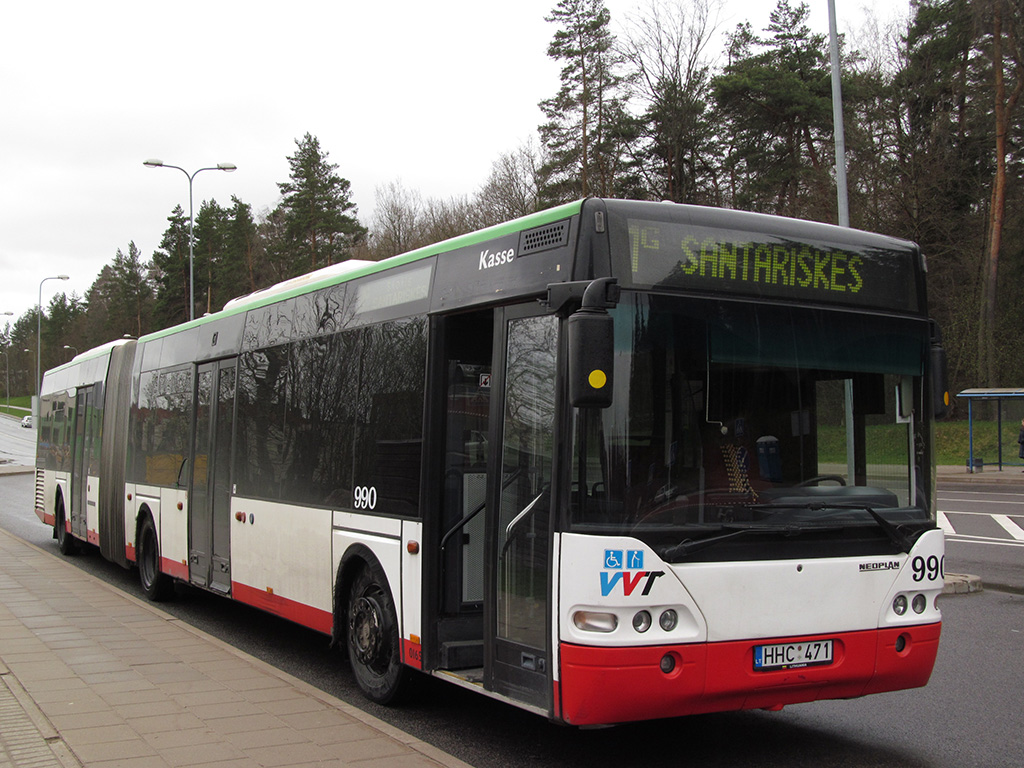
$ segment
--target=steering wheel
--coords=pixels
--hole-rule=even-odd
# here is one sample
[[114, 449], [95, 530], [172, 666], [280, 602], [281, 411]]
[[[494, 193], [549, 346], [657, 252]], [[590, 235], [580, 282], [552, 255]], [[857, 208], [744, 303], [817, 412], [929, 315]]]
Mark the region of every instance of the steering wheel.
[[842, 476], [834, 474], [828, 474], [813, 477], [799, 483], [794, 487], [804, 487], [814, 485], [818, 485], [822, 482], [827, 481], [832, 481], [841, 486], [846, 486], [846, 481]]

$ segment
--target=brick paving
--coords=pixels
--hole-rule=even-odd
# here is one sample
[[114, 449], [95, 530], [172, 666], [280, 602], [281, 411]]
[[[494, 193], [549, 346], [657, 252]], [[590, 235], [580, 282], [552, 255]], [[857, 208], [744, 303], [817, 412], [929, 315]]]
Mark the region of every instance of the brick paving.
[[133, 768], [292, 766], [359, 766], [367, 768], [467, 768], [463, 762], [132, 597], [0, 529], [0, 768], [57, 768], [129, 766]]

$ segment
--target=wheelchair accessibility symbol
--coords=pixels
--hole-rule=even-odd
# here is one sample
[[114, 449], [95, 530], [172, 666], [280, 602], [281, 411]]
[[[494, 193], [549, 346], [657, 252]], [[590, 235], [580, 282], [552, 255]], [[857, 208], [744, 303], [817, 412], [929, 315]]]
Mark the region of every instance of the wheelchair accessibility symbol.
[[602, 596], [607, 597], [620, 585], [625, 596], [630, 596], [639, 585], [643, 582], [642, 595], [648, 595], [656, 579], [664, 575], [663, 571], [648, 572], [644, 570], [644, 550], [605, 550], [604, 557], [603, 570], [600, 575]]

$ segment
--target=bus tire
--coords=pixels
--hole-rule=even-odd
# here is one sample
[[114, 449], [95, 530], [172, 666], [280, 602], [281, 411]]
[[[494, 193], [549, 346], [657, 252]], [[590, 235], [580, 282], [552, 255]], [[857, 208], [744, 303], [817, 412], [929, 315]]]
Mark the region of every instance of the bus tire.
[[66, 556], [75, 556], [78, 552], [78, 544], [74, 537], [67, 529], [66, 515], [62, 497], [58, 497], [55, 515], [54, 530], [54, 537], [57, 539], [59, 551]]
[[173, 595], [173, 581], [167, 574], [160, 572], [159, 566], [160, 562], [159, 545], [156, 529], [151, 516], [147, 513], [140, 524], [137, 538], [138, 544], [138, 567], [141, 586], [148, 599], [154, 602], [163, 602], [169, 600]]
[[397, 615], [387, 581], [379, 565], [373, 563], [362, 566], [352, 581], [347, 608], [347, 648], [350, 662], [359, 687], [367, 698], [382, 705], [396, 703], [404, 691], [408, 674], [401, 660]]

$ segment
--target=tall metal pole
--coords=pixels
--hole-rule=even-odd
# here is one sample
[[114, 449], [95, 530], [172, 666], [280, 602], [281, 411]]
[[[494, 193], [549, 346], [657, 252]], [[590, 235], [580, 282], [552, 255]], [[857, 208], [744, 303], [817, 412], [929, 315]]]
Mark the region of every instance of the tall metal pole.
[[232, 163], [220, 163], [212, 167], [203, 167], [190, 174], [185, 169], [178, 166], [167, 164], [157, 159], [150, 159], [143, 162], [146, 167], [154, 168], [159, 167], [173, 168], [181, 171], [187, 176], [189, 187], [189, 204], [190, 208], [189, 223], [189, 321], [194, 320], [194, 309], [195, 305], [194, 288], [193, 225], [194, 221], [193, 208], [193, 179], [199, 173], [206, 170], [218, 170], [229, 172], [236, 170], [237, 166]]
[[5, 385], [6, 407], [6, 411], [7, 415], [10, 415], [9, 394], [9, 352], [6, 350], [0, 350], [0, 353], [4, 354], [6, 366], [6, 381]]
[[[5, 390], [6, 404], [6, 413], [10, 416], [9, 393], [9, 350], [0, 350], [0, 353], [5, 354], [6, 372]], [[4, 316], [13, 316], [13, 312], [9, 311], [5, 311], [0, 314]]]
[[840, 226], [850, 227], [846, 170], [845, 149], [840, 70], [839, 50], [836, 19], [835, 0], [828, 0], [828, 6], [830, 37], [830, 52], [832, 76], [832, 93], [835, 147], [835, 156], [838, 211], [838, 222]]
[[[835, 159], [837, 194], [838, 224], [843, 227], [850, 227], [845, 152], [845, 141], [841, 87], [840, 63], [835, 4], [835, 0], [828, 0], [832, 94], [835, 147]], [[844, 383], [845, 400], [847, 467], [849, 481], [853, 484], [856, 470], [855, 461], [855, 445], [852, 379], [847, 379]]]

